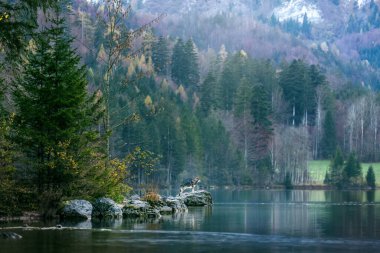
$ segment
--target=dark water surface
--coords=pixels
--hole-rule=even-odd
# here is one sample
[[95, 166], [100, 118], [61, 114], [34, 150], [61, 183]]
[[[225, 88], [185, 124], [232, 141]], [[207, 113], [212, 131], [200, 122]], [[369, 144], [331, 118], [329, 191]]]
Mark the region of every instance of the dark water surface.
[[23, 239], [17, 241], [7, 240], [0, 240], [0, 252], [5, 253], [74, 252], [93, 253], [108, 252], [114, 253], [123, 252], [177, 252], [181, 253], [190, 252], [313, 252], [380, 252], [380, 195], [380, 191], [374, 192], [325, 191], [321, 190], [311, 191], [307, 190], [279, 191], [252, 190], [246, 191], [216, 190], [212, 192], [215, 203], [213, 207], [205, 208], [191, 208], [188, 213], [174, 216], [164, 216], [162, 219], [148, 222], [133, 220], [124, 220], [102, 223], [97, 223], [89, 221], [78, 224], [62, 224], [66, 226], [75, 226], [81, 229], [73, 230], [35, 230], [31, 231], [19, 230], [14, 231], [22, 235]]

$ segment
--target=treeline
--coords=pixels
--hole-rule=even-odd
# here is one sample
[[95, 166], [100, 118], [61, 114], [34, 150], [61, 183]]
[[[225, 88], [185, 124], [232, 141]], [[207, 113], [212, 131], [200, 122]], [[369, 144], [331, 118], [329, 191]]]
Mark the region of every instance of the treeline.
[[[104, 5], [78, 1], [69, 8], [54, 5], [55, 1], [17, 2], [2, 5], [0, 28], [13, 27], [0, 35], [2, 77], [1, 81], [0, 136], [0, 184], [1, 215], [28, 209], [41, 209], [48, 216], [62, 200], [76, 197], [93, 198], [106, 195], [120, 200], [128, 190], [127, 183], [136, 187], [164, 187], [177, 186], [183, 178], [199, 176], [206, 185], [235, 185], [266, 186], [274, 184], [307, 184], [311, 181], [306, 162], [311, 159], [330, 159], [339, 147], [350, 162], [348, 154], [355, 153], [359, 161], [379, 161], [379, 129], [380, 102], [378, 93], [360, 86], [347, 84], [336, 90], [331, 89], [321, 68], [298, 59], [276, 65], [269, 60], [254, 59], [243, 51], [228, 53], [223, 45], [218, 52], [198, 50], [193, 40], [164, 36], [156, 37], [151, 27], [155, 20], [139, 28], [129, 29], [131, 11], [123, 6], [121, 1], [110, 1]], [[38, 7], [44, 7], [46, 13], [37, 20]], [[22, 9], [31, 12], [29, 16], [15, 15]], [[15, 44], [20, 45], [20, 50], [15, 51]], [[36, 23], [46, 18], [46, 22]]]
[[[301, 59], [275, 66], [271, 61], [253, 59], [243, 51], [231, 54], [222, 46], [218, 53], [211, 51], [199, 51], [192, 40], [175, 39], [163, 36], [155, 37], [153, 33], [147, 32], [141, 42], [144, 53], [131, 59], [125, 60], [123, 67], [119, 71], [119, 81], [127, 76], [129, 80], [134, 80], [133, 85], [115, 85], [114, 102], [114, 112], [125, 108], [139, 115], [139, 120], [119, 125], [113, 136], [113, 154], [122, 157], [138, 146], [157, 154], [160, 158], [159, 168], [146, 174], [140, 183], [159, 182], [162, 186], [176, 184], [184, 177], [202, 175], [206, 184], [266, 185], [283, 183], [288, 173], [292, 184], [307, 184], [311, 179], [307, 169], [307, 161], [311, 159], [329, 159], [339, 146], [346, 154], [356, 152], [361, 161], [377, 161], [378, 138], [376, 109], [378, 105], [376, 93], [367, 89], [348, 84], [335, 91], [331, 89], [322, 70], [318, 66], [305, 64]], [[95, 41], [99, 48], [93, 56], [99, 60], [93, 67], [100, 67], [99, 54], [103, 54], [103, 41]], [[373, 101], [366, 107], [359, 111], [361, 101]]]
[[354, 153], [351, 153], [347, 158], [345, 162], [345, 160], [339, 148], [338, 148], [335, 154], [331, 160], [329, 169], [326, 173], [324, 183], [325, 184], [337, 187], [338, 189], [349, 188], [354, 188], [369, 187], [375, 190], [376, 184], [376, 180], [374, 171], [372, 166], [369, 167], [364, 179], [361, 165], [359, 161]]
[[281, 21], [275, 16], [277, 15], [273, 14], [272, 15], [269, 20], [263, 17], [261, 19], [264, 23], [268, 23], [272, 26], [274, 27], [278, 27], [284, 31], [293, 35], [296, 36], [302, 35], [310, 39], [312, 35], [312, 25], [310, 21], [309, 22], [307, 14], [306, 12], [303, 16], [302, 23], [301, 23], [297, 20], [292, 18]]

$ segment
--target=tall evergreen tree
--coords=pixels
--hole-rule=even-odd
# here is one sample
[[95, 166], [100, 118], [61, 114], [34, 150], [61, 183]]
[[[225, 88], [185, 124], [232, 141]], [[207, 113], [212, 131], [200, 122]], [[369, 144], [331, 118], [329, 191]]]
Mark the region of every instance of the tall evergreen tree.
[[[80, 60], [70, 46], [73, 39], [66, 35], [63, 19], [58, 16], [60, 11], [56, 10], [56, 16], [51, 22], [51, 26], [42, 32], [36, 41], [36, 51], [29, 55], [24, 75], [16, 81], [17, 89], [13, 94], [16, 107], [16, 137], [27, 160], [33, 163], [28, 167], [32, 185], [36, 185], [44, 211], [48, 211], [55, 208], [62, 197], [93, 194], [101, 192], [100, 194], [108, 194], [110, 189], [104, 189], [109, 183], [117, 185], [121, 182], [118, 177], [115, 182], [112, 175], [119, 174], [115, 171], [109, 171], [107, 165], [103, 162], [105, 157], [101, 145], [96, 144], [97, 135], [91, 128], [98, 118], [98, 96], [87, 97], [86, 69], [80, 65]], [[100, 184], [100, 180], [104, 181], [107, 177], [108, 182]]]
[[362, 171], [361, 166], [355, 155], [356, 154], [351, 153], [347, 160], [347, 161], [344, 167], [343, 174], [343, 179], [345, 184], [350, 184], [357, 185], [361, 183]]
[[218, 87], [217, 94], [218, 98], [217, 99], [219, 109], [230, 111], [234, 108], [234, 97], [241, 80], [244, 76], [248, 76], [247, 66], [250, 64], [247, 64], [248, 58], [245, 52], [242, 51], [234, 55], [229, 57], [223, 69]]
[[320, 147], [321, 149], [320, 155], [321, 154], [323, 158], [327, 158], [331, 157], [335, 150], [337, 145], [336, 140], [336, 132], [335, 123], [331, 110], [327, 111], [323, 125], [323, 134]]
[[288, 112], [290, 116], [289, 119], [289, 124], [297, 126], [297, 125], [301, 124], [304, 116], [305, 108], [305, 91], [308, 90], [304, 87], [307, 83], [306, 69], [304, 63], [299, 60], [294, 60], [290, 65], [284, 68], [280, 75], [279, 83], [283, 90], [285, 100], [287, 101], [289, 105]]
[[343, 176], [342, 173], [343, 173], [344, 159], [341, 150], [337, 148], [334, 155], [331, 160], [328, 173], [326, 175], [325, 182], [323, 183], [339, 187], [343, 186], [342, 185]]
[[189, 87], [195, 88], [199, 83], [200, 77], [199, 71], [198, 56], [195, 45], [192, 39], [190, 39], [186, 42], [185, 46], [185, 50], [186, 60], [185, 62], [187, 66], [187, 71], [185, 79], [186, 80], [184, 84]]
[[173, 51], [171, 63], [171, 75], [173, 80], [178, 84], [184, 84], [186, 81], [187, 67], [186, 62], [186, 58], [185, 54], [186, 54], [185, 48], [185, 44], [184, 44], [182, 39], [180, 38], [179, 38], [176, 43], [173, 49]]
[[375, 174], [373, 168], [373, 166], [371, 165], [368, 170], [366, 175], [366, 179], [367, 185], [373, 189], [376, 187], [376, 181]]
[[169, 53], [168, 43], [166, 38], [162, 36], [160, 36], [157, 42], [154, 43], [152, 50], [152, 58], [154, 66], [154, 68], [157, 74], [162, 75], [167, 75], [168, 73], [168, 69], [170, 57]]
[[200, 105], [200, 109], [203, 115], [208, 115], [208, 114], [213, 107], [216, 107], [216, 96], [217, 80], [211, 70], [207, 75], [200, 88], [200, 94], [201, 98]]
[[311, 24], [308, 19], [307, 13], [305, 13], [303, 17], [302, 29], [302, 33], [307, 37], [309, 38], [311, 35]]
[[271, 107], [271, 99], [270, 94], [268, 94], [265, 88], [261, 83], [255, 85], [253, 89], [253, 93], [251, 103], [251, 113], [253, 117], [254, 121], [254, 123], [263, 126], [267, 128], [270, 128], [271, 124], [272, 124], [270, 118], [272, 112]]

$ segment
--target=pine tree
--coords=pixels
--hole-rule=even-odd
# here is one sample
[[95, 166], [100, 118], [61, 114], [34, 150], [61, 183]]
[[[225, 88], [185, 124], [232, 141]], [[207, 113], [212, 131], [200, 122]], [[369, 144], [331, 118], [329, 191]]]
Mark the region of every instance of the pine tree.
[[[101, 192], [107, 194], [114, 190], [119, 187], [120, 180], [112, 176], [120, 173], [109, 169], [106, 163], [103, 146], [98, 140], [97, 133], [90, 128], [99, 119], [99, 97], [96, 93], [90, 99], [87, 95], [86, 69], [80, 65], [80, 60], [70, 46], [73, 39], [66, 35], [63, 19], [59, 18], [59, 11], [51, 22], [51, 27], [41, 32], [36, 41], [36, 51], [28, 56], [28, 63], [25, 68], [25, 73], [17, 82], [18, 89], [13, 94], [16, 107], [16, 138], [27, 160], [32, 162], [29, 173], [32, 178], [32, 184], [37, 186], [42, 206], [45, 212], [55, 208], [61, 198], [78, 195], [96, 195]], [[112, 189], [107, 187], [112, 185], [117, 187]], [[107, 178], [108, 182], [99, 184]]]
[[332, 112], [329, 110], [326, 115], [325, 118], [323, 126], [323, 134], [320, 147], [321, 151], [322, 157], [327, 158], [331, 157], [334, 152], [336, 149], [337, 144], [336, 143], [336, 135], [335, 122], [332, 115]]
[[57, 0], [18, 0], [14, 1], [0, 1], [0, 45], [10, 60], [14, 59], [27, 46], [27, 42], [31, 35], [38, 26], [37, 21], [37, 14], [40, 9], [44, 10], [57, 4]]
[[307, 13], [305, 13], [303, 17], [302, 29], [302, 33], [308, 38], [310, 38], [311, 34], [311, 24], [308, 19]]
[[374, 171], [372, 165], [371, 165], [368, 170], [366, 175], [366, 179], [367, 185], [373, 189], [376, 187], [376, 180]]
[[169, 52], [168, 43], [166, 38], [162, 36], [160, 36], [158, 40], [158, 41], [153, 44], [152, 53], [152, 58], [154, 66], [154, 68], [157, 74], [162, 75], [166, 75], [168, 74], [169, 58], [170, 57]]
[[198, 86], [200, 78], [199, 70], [198, 57], [198, 56], [195, 45], [192, 39], [190, 39], [186, 42], [185, 47], [186, 62], [187, 66], [186, 81], [184, 82], [185, 86], [194, 88]]
[[272, 110], [271, 109], [271, 99], [270, 94], [268, 94], [265, 88], [262, 84], [258, 83], [260, 84], [255, 85], [253, 89], [253, 93], [251, 103], [251, 113], [253, 117], [255, 125], [256, 124], [262, 126], [266, 128], [270, 128], [271, 124], [272, 124], [270, 118]]
[[171, 74], [173, 81], [174, 81], [178, 84], [184, 84], [186, 81], [187, 68], [185, 56], [185, 46], [182, 39], [180, 38], [179, 38], [176, 43], [174, 47], [172, 56], [171, 65]]
[[213, 73], [210, 71], [207, 75], [200, 88], [200, 94], [201, 98], [200, 105], [200, 109], [203, 115], [206, 116], [209, 114], [210, 110], [216, 107], [216, 91], [217, 83], [216, 78], [215, 78]]
[[360, 185], [361, 181], [362, 173], [361, 166], [355, 155], [356, 154], [351, 153], [344, 167], [343, 176], [344, 184], [353, 185]]
[[305, 65], [302, 61], [298, 60], [294, 60], [290, 65], [284, 68], [280, 75], [279, 83], [283, 90], [285, 100], [287, 101], [289, 105], [288, 112], [290, 116], [289, 119], [289, 124], [297, 126], [302, 123], [306, 107], [305, 105], [306, 101], [307, 103], [305, 93], [308, 90], [306, 86], [307, 84], [307, 78]]
[[239, 52], [234, 55], [229, 57], [226, 62], [223, 69], [220, 80], [218, 84], [217, 96], [218, 108], [228, 111], [232, 110], [234, 106], [234, 97], [241, 80], [243, 76], [247, 76], [249, 71], [247, 71], [247, 63], [248, 59], [246, 53], [243, 51]]
[[325, 179], [326, 183], [332, 185], [339, 187], [341, 187], [343, 178], [342, 172], [343, 174], [344, 159], [341, 151], [338, 147], [338, 149], [336, 149], [335, 154], [333, 157], [330, 162], [329, 171], [326, 176]]

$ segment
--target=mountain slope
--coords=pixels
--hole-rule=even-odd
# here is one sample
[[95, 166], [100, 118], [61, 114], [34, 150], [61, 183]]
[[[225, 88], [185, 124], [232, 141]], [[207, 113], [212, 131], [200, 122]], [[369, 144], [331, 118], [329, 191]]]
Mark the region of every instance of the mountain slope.
[[[141, 23], [161, 13], [167, 13], [166, 18], [160, 22], [156, 28], [159, 33], [176, 37], [193, 38], [200, 49], [212, 48], [217, 51], [223, 43], [229, 51], [235, 51], [243, 49], [255, 57], [272, 59], [279, 64], [283, 59], [288, 61], [297, 58], [301, 58], [310, 63], [323, 65], [329, 76], [340, 74], [341, 79], [329, 78], [336, 84], [351, 81], [373, 86], [380, 80], [379, 69], [360, 52], [376, 46], [380, 43], [380, 36], [376, 36], [380, 27], [380, 20], [379, 1], [363, 0], [359, 1], [347, 0], [323, 0], [319, 1], [309, 0], [291, 0], [285, 1], [271, 0], [267, 1], [237, 0], [189, 0], [179, 1], [171, 0], [165, 1], [151, 0], [139, 1], [130, 1], [136, 12], [136, 20]], [[305, 13], [310, 26], [310, 34], [306, 36], [302, 32]], [[357, 68], [361, 74], [353, 74]], [[277, 22], [272, 22], [274, 17]]]

